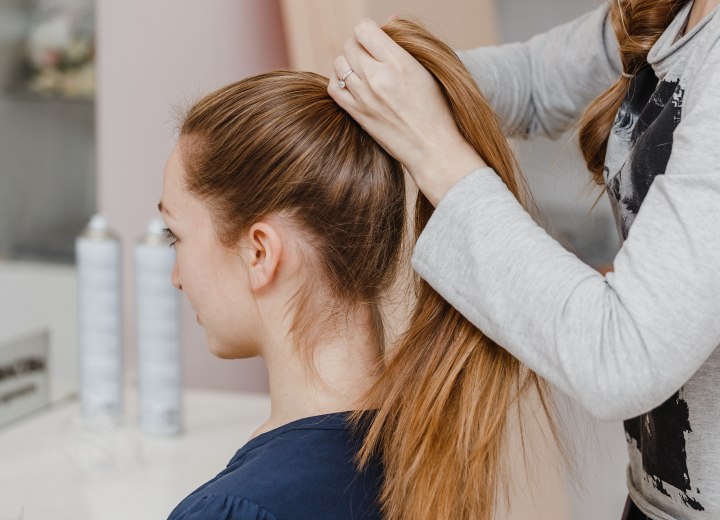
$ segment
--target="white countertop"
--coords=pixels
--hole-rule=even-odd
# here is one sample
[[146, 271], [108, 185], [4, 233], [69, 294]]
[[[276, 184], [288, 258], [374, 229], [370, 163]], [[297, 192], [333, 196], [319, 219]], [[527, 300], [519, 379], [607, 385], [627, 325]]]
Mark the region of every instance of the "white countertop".
[[223, 469], [235, 453], [249, 438], [252, 433], [270, 414], [269, 395], [190, 390], [184, 394], [184, 433], [176, 437], [158, 437], [145, 435], [136, 424], [136, 392], [129, 392], [126, 401], [128, 425], [118, 429], [105, 428], [90, 430], [80, 421], [79, 402], [69, 400], [0, 429], [0, 520], [156, 520], [166, 518], [175, 505], [190, 492]]

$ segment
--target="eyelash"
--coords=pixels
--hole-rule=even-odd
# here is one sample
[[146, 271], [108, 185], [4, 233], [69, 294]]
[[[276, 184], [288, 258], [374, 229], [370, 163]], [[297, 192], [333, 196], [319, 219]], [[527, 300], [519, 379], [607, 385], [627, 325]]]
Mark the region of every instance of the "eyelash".
[[164, 238], [169, 239], [173, 241], [169, 244], [169, 247], [174, 248], [177, 240], [177, 238], [172, 231], [168, 228], [163, 228], [162, 233], [163, 231]]

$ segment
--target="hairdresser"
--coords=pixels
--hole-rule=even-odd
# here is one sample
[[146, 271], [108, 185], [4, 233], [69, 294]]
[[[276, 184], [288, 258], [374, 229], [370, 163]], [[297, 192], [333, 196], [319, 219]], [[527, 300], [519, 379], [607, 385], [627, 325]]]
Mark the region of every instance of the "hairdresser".
[[608, 195], [623, 243], [613, 263], [613, 271], [603, 276], [569, 252], [540, 228], [494, 172], [462, 136], [432, 75], [370, 20], [361, 20], [333, 67], [338, 78], [327, 85], [329, 94], [404, 166], [436, 209], [413, 250], [412, 268], [478, 328], [601, 420], [624, 420], [630, 458], [625, 519], [689, 520], [720, 519], [720, 309], [720, 27], [719, 0], [612, 0], [586, 15], [524, 42], [457, 52], [499, 116], [507, 137], [558, 136], [575, 124], [590, 176]]

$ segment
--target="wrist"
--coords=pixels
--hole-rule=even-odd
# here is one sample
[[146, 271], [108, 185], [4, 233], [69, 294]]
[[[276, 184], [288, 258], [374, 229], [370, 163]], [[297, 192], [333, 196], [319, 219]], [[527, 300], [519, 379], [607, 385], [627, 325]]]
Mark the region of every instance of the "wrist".
[[453, 186], [464, 177], [473, 171], [487, 166], [478, 153], [464, 139], [461, 144], [451, 147], [444, 148], [438, 147], [437, 150], [442, 150], [442, 153], [436, 153], [410, 166], [405, 165], [420, 190], [432, 204], [436, 207], [440, 201]]

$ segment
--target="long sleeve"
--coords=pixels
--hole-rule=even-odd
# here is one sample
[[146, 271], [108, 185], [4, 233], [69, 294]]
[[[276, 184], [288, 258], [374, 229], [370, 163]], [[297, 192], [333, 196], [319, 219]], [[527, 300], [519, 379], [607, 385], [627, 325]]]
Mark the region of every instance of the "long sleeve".
[[614, 271], [604, 277], [566, 250], [533, 221], [490, 168], [473, 171], [456, 184], [440, 202], [417, 243], [411, 260], [415, 270], [476, 326], [535, 371], [582, 404], [592, 414], [603, 419], [627, 419], [656, 408], [687, 382], [720, 343], [720, 148], [716, 143], [720, 132], [720, 48], [715, 44], [686, 93], [682, 120], [675, 130], [672, 152], [664, 175], [656, 176], [628, 235], [614, 262]]
[[580, 116], [587, 104], [609, 87], [619, 78], [622, 70], [617, 42], [608, 14], [608, 3], [604, 4], [592, 12], [536, 36], [525, 42], [455, 51], [471, 74], [500, 118], [506, 135], [510, 137], [526, 137], [541, 135], [553, 138], [559, 136]]

